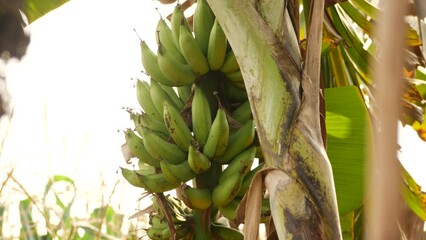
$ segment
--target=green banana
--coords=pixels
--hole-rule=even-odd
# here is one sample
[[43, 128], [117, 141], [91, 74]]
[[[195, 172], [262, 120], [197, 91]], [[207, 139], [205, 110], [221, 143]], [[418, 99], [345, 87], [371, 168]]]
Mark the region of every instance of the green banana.
[[164, 217], [165, 216], [161, 216], [157, 213], [151, 213], [149, 217], [148, 224], [155, 228], [159, 229], [162, 228], [168, 228], [168, 224]]
[[178, 110], [168, 102], [166, 100], [163, 104], [163, 109], [164, 121], [168, 130], [169, 130], [170, 135], [176, 144], [181, 150], [186, 152], [191, 142], [192, 136], [191, 132], [185, 121]]
[[[163, 228], [159, 228], [151, 227], [147, 229], [147, 234], [150, 239], [155, 240], [169, 240], [171, 236], [170, 235], [170, 229], [167, 227]], [[185, 239], [185, 238], [190, 232], [190, 226], [186, 224], [184, 224], [176, 226], [176, 231], [175, 236], [171, 239]]]
[[226, 179], [220, 183], [213, 189], [212, 196], [212, 200], [214, 205], [218, 207], [222, 207], [227, 205], [235, 198], [239, 191], [242, 183], [243, 177], [241, 174], [236, 173], [236, 174], [231, 175]]
[[208, 62], [206, 58], [193, 36], [189, 29], [183, 25], [181, 25], [180, 28], [179, 42], [181, 51], [186, 61], [193, 71], [199, 75], [205, 75], [209, 70], [209, 66]]
[[221, 68], [220, 67], [220, 71], [226, 74], [235, 72], [239, 70], [239, 65], [236, 59], [236, 57], [233, 51], [231, 49], [230, 51], [226, 53], [225, 59], [223, 64]]
[[188, 163], [190, 168], [197, 174], [199, 174], [205, 172], [211, 167], [211, 163], [209, 158], [197, 149], [196, 149], [191, 145], [189, 146], [188, 155]]
[[212, 205], [212, 194], [210, 189], [204, 189], [194, 188], [187, 186], [189, 187], [184, 188], [183, 191], [183, 199], [185, 199], [185, 202], [190, 208], [198, 210], [204, 210], [208, 208]]
[[166, 102], [167, 102], [171, 104], [176, 107], [173, 101], [169, 96], [157, 82], [153, 81], [151, 81], [150, 89], [150, 93], [152, 101], [153, 101], [154, 105], [162, 118], [164, 118], [163, 112], [164, 113], [163, 107], [163, 103]]
[[177, 91], [180, 99], [185, 103], [187, 103], [187, 102], [190, 98], [192, 90], [192, 84], [188, 85], [184, 85], [179, 87], [177, 87]]
[[140, 114], [136, 113], [131, 113], [131, 117], [133, 121], [135, 126], [135, 130], [137, 131], [139, 135], [142, 135], [141, 130], [141, 126], [148, 128], [154, 131], [164, 135], [164, 136], [161, 137], [166, 140], [169, 134], [169, 133], [163, 121], [159, 121], [153, 118], [148, 114], [144, 112]]
[[244, 79], [240, 70], [237, 70], [237, 71], [225, 74], [226, 78], [231, 81], [236, 85], [241, 88], [243, 88], [244, 84]]
[[247, 92], [245, 88], [245, 86], [241, 87], [230, 81], [224, 81], [224, 90], [227, 100], [237, 102], [243, 102], [247, 100], [248, 100]]
[[233, 118], [242, 124], [246, 123], [249, 119], [252, 119], [252, 114], [249, 100], [247, 100], [244, 102], [239, 106], [231, 112], [231, 117]]
[[169, 163], [168, 165], [166, 161], [160, 161], [160, 165], [161, 171], [165, 177], [167, 181], [175, 183], [179, 183], [181, 182], [180, 179], [175, 176], [169, 168]]
[[194, 93], [191, 105], [192, 117], [192, 128], [195, 138], [198, 142], [202, 148], [205, 144], [209, 135], [210, 130], [212, 123], [210, 106], [207, 98], [204, 93], [200, 87], [196, 86], [194, 90]]
[[212, 224], [211, 226], [211, 230], [213, 239], [230, 240], [244, 240], [244, 235], [239, 231], [235, 229], [231, 228], [221, 225]]
[[222, 215], [229, 220], [235, 220], [237, 216], [237, 212], [236, 211], [241, 200], [241, 199], [234, 198], [231, 202], [224, 206], [218, 208]]
[[198, 0], [196, 8], [194, 12], [193, 20], [193, 24], [195, 39], [197, 43], [202, 51], [204, 55], [207, 55], [208, 45], [211, 30], [213, 26], [215, 19], [214, 13], [213, 13], [206, 0]]
[[191, 96], [192, 88], [192, 84], [188, 84], [190, 85], [184, 85], [180, 87], [176, 87], [179, 97], [182, 101], [183, 102], [186, 104]]
[[162, 84], [159, 84], [161, 88], [165, 91], [173, 102], [175, 106], [179, 109], [183, 109], [184, 105], [184, 103], [180, 98], [177, 93], [174, 87], [167, 86]]
[[156, 35], [157, 45], [161, 45], [167, 49], [167, 50], [174, 58], [183, 63], [186, 63], [185, 60], [184, 56], [180, 53], [180, 51], [178, 47], [175, 43], [173, 39], [172, 31], [171, 30], [164, 19], [160, 18], [157, 25], [156, 30], [157, 34]]
[[137, 80], [136, 85], [136, 89], [137, 99], [144, 112], [145, 112], [157, 120], [162, 121], [162, 116], [155, 106], [153, 101], [152, 100], [150, 92], [150, 85], [145, 81], [141, 80]]
[[225, 151], [227, 147], [228, 143], [229, 131], [229, 126], [225, 110], [221, 108], [219, 108], [210, 129], [209, 135], [203, 149], [203, 153], [210, 159], [218, 155], [222, 155]]
[[143, 142], [147, 151], [148, 151], [153, 158], [160, 160], [164, 160], [169, 162], [173, 164], [179, 164], [187, 159], [187, 154], [183, 151], [176, 145], [172, 143], [168, 142], [157, 135], [155, 133], [144, 127], [142, 127], [142, 132]]
[[174, 8], [171, 18], [171, 28], [173, 40], [177, 48], [180, 49], [179, 39], [180, 33], [180, 26], [182, 25], [188, 29], [189, 31], [190, 29], [190, 27], [188, 22], [185, 16], [183, 10], [182, 12], [181, 4], [178, 3]]
[[[159, 67], [165, 76], [173, 82], [173, 86], [180, 86], [194, 83], [196, 79], [197, 75], [191, 68], [188, 64], [184, 64], [175, 59], [161, 44], [158, 48], [158, 63]], [[163, 84], [166, 85], [168, 84]]]
[[256, 173], [260, 171], [263, 168], [264, 164], [263, 162], [250, 171], [245, 175], [239, 192], [237, 195], [237, 197], [243, 197], [249, 188], [251, 184], [252, 180]]
[[159, 161], [153, 158], [147, 151], [144, 145], [143, 140], [142, 138], [135, 134], [133, 130], [129, 129], [125, 129], [125, 137], [126, 143], [128, 146], [131, 154], [142, 162], [155, 167], [159, 167]]
[[254, 122], [251, 118], [233, 134], [229, 136], [229, 139], [227, 147], [223, 154], [216, 157], [215, 160], [223, 164], [227, 163], [243, 150], [250, 146], [253, 142], [256, 134], [255, 129]]
[[158, 82], [164, 84], [164, 85], [173, 86], [175, 85], [175, 83], [165, 76], [161, 70], [159, 66], [158, 59], [157, 55], [152, 51], [146, 43], [145, 41], [141, 41], [141, 49], [142, 63], [146, 73], [153, 79]]
[[158, 173], [156, 168], [152, 166], [147, 164], [140, 161], [138, 163], [138, 168], [135, 172], [140, 175], [150, 175]]
[[166, 227], [159, 227], [159, 228], [151, 226], [151, 227], [146, 230], [148, 237], [152, 240], [169, 240], [170, 238], [170, 230], [168, 226]]
[[256, 146], [252, 146], [240, 153], [235, 157], [234, 157], [230, 163], [222, 173], [219, 179], [219, 184], [225, 181], [232, 175], [236, 174], [240, 174], [244, 177], [250, 170], [254, 160], [256, 152]]
[[165, 178], [164, 174], [160, 173], [155, 173], [157, 174], [147, 175], [139, 175], [139, 177], [142, 181], [145, 186], [144, 188], [147, 192], [154, 193], [161, 193], [172, 190], [178, 187], [179, 187], [180, 183], [170, 182]]
[[193, 172], [189, 166], [187, 161], [185, 161], [179, 164], [171, 164], [167, 162], [163, 161], [164, 162], [160, 163], [161, 168], [163, 171], [163, 166], [165, 166], [168, 170], [172, 174], [180, 181], [178, 182], [186, 182], [192, 179], [196, 176], [195, 172]]
[[224, 62], [226, 54], [227, 48], [227, 40], [225, 34], [216, 18], [215, 21], [211, 30], [208, 47], [207, 58], [209, 65], [210, 69], [213, 70], [219, 70], [222, 66]]
[[121, 168], [121, 172], [123, 177], [132, 185], [136, 187], [143, 188], [147, 187], [146, 186], [145, 183], [141, 180], [138, 174], [133, 170], [128, 169], [124, 168]]

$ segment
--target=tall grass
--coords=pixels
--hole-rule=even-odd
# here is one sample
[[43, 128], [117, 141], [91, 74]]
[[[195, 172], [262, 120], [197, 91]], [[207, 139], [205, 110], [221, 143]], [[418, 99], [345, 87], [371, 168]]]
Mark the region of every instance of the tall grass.
[[[87, 206], [85, 217], [77, 216], [76, 212], [81, 210], [75, 204], [77, 200], [89, 203], [94, 200], [89, 199], [89, 196], [77, 196], [77, 189], [73, 179], [62, 175], [54, 175], [49, 179], [44, 188], [44, 192], [39, 195], [30, 195], [28, 190], [13, 176], [13, 168], [3, 180], [0, 190], [0, 196], [6, 187], [14, 189], [17, 194], [25, 196], [18, 204], [18, 211], [13, 211], [13, 204], [0, 204], [0, 238], [7, 240], [17, 239], [32, 240], [58, 239], [71, 240], [77, 239], [86, 240], [92, 239], [119, 240], [127, 239], [131, 240], [141, 239], [145, 234], [144, 227], [147, 226], [146, 216], [141, 216], [130, 221], [126, 216], [115, 209], [111, 204], [111, 200], [113, 196], [119, 194], [115, 191], [121, 182], [117, 181], [112, 191], [106, 199], [96, 206], [89, 209]], [[3, 228], [6, 226], [19, 228], [19, 232]], [[13, 219], [18, 219], [18, 226], [13, 226]]]

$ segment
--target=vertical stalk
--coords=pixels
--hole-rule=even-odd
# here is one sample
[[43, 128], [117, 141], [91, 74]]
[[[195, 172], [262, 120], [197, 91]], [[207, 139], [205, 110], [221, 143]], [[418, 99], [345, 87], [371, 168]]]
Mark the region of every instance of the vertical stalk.
[[402, 180], [401, 182], [400, 166], [396, 157], [397, 151], [397, 122], [400, 115], [400, 100], [402, 96], [402, 77], [403, 53], [405, 37], [405, 26], [403, 18], [408, 1], [401, 1], [383, 1], [384, 10], [379, 22], [378, 33], [380, 48], [379, 64], [375, 67], [375, 81], [377, 85], [375, 96], [378, 110], [374, 140], [375, 150], [373, 154], [373, 160], [369, 167], [368, 185], [367, 188], [368, 199], [366, 203], [367, 207], [367, 217], [365, 226], [366, 232], [366, 239], [374, 239], [378, 240], [391, 239], [400, 239], [400, 234], [398, 222], [399, 196]]
[[211, 239], [210, 228], [210, 224], [211, 208], [209, 208], [205, 210], [195, 210], [194, 213], [194, 228], [195, 226], [194, 233], [194, 240], [207, 240]]

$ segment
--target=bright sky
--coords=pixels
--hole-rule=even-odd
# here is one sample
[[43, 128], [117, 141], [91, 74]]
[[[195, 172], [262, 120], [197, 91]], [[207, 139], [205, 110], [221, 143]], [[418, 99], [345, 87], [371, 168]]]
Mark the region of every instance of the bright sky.
[[[73, 0], [30, 25], [31, 42], [26, 55], [20, 63], [10, 63], [7, 68], [7, 80], [14, 102], [15, 110], [9, 136], [0, 163], [0, 176], [4, 176], [14, 166], [16, 178], [33, 194], [42, 193], [49, 175], [58, 174], [66, 175], [74, 179], [81, 193], [88, 193], [98, 200], [102, 197], [99, 188], [104, 180], [106, 192], [111, 192], [112, 186], [122, 176], [116, 173], [118, 166], [125, 166], [120, 147], [124, 140], [124, 134], [116, 131], [131, 126], [127, 113], [121, 107], [138, 107], [131, 77], [145, 77], [140, 73], [141, 69], [139, 40], [133, 30], [134, 28], [150, 46], [155, 47], [155, 26], [159, 17], [153, 6], [161, 6], [156, 2], [149, 0]], [[424, 151], [426, 144], [422, 142], [407, 140], [412, 131], [404, 131], [403, 135], [404, 139], [401, 143], [406, 166], [419, 183], [426, 187], [426, 161]], [[141, 191], [136, 191], [127, 184], [122, 184], [120, 198], [114, 200], [126, 214], [132, 213], [136, 207], [136, 200]], [[11, 203], [23, 197], [4, 194], [0, 199], [0, 203]], [[414, 151], [422, 148], [423, 154]]]

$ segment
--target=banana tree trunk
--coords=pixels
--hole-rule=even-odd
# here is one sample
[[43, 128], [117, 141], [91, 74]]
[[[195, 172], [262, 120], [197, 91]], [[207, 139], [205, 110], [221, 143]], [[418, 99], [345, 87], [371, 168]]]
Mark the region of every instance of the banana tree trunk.
[[[341, 233], [332, 170], [323, 145], [320, 123], [319, 100], [320, 95], [319, 74], [320, 50], [322, 35], [322, 24], [324, 0], [312, 0], [306, 57], [303, 65], [299, 49], [297, 20], [293, 22], [295, 12], [297, 13], [298, 1], [288, 2], [284, 0], [260, 1], [234, 0], [207, 0], [225, 32], [239, 63], [244, 79], [267, 168], [265, 176], [265, 184], [269, 192], [274, 225], [279, 239], [341, 239]], [[255, 239], [255, 236], [244, 235], [246, 239]], [[257, 231], [251, 232], [256, 235]]]

